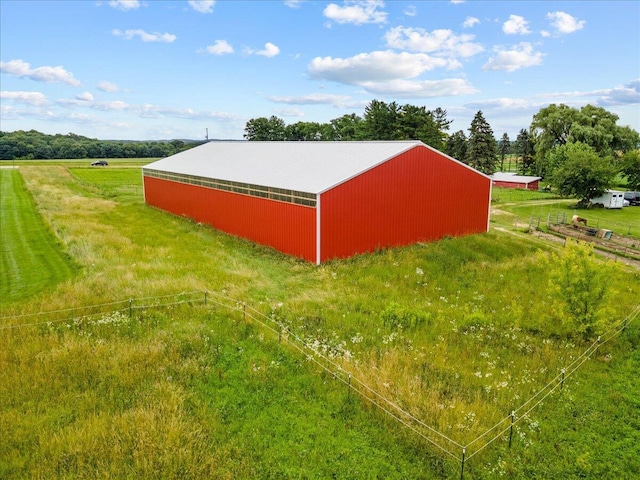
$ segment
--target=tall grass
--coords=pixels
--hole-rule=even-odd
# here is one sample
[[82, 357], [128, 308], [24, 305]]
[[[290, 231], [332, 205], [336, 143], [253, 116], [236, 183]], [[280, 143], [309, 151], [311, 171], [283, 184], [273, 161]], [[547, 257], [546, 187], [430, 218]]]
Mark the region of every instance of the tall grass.
[[[146, 206], [122, 193], [105, 199], [62, 167], [22, 168], [39, 210], [83, 269], [79, 278], [23, 302], [7, 305], [6, 313], [23, 313], [201, 289], [222, 291], [272, 316], [370, 386], [463, 445], [503, 418], [586, 348], [549, 311], [548, 275], [540, 259], [548, 249], [526, 239], [499, 232], [384, 251], [316, 267]], [[9, 476], [146, 476], [227, 478], [318, 477], [448, 478], [458, 466], [444, 460], [409, 433], [400, 433], [394, 426], [316, 370], [301, 357], [269, 340], [262, 331], [222, 312], [177, 310], [132, 322], [114, 321], [99, 327], [0, 331], [1, 383], [12, 387], [2, 391], [0, 422], [11, 434], [1, 444]], [[553, 446], [569, 419], [555, 420], [554, 411], [566, 416], [566, 398], [525, 424], [532, 434], [519, 441], [512, 457], [490, 452], [476, 463], [471, 478], [495, 478], [500, 472], [526, 478], [527, 466], [512, 460], [549, 457], [543, 471], [561, 479], [570, 460], [558, 457]], [[633, 325], [623, 343], [607, 350], [588, 367], [574, 390], [598, 402], [608, 399], [590, 381], [604, 382], [607, 374], [620, 385], [612, 394], [620, 413], [615, 419], [605, 418], [593, 426], [578, 425], [585, 435], [636, 421], [634, 398], [620, 394], [631, 370], [637, 366], [638, 327]], [[608, 308], [619, 319], [632, 311], [640, 297], [640, 276], [617, 265], [611, 271], [616, 293]], [[592, 471], [601, 471], [605, 460], [621, 472], [623, 460], [593, 454]], [[609, 409], [572, 398], [575, 403], [606, 415]], [[623, 448], [625, 459], [634, 457], [632, 444]], [[590, 447], [584, 441], [571, 452]], [[555, 432], [550, 439], [540, 430]]]

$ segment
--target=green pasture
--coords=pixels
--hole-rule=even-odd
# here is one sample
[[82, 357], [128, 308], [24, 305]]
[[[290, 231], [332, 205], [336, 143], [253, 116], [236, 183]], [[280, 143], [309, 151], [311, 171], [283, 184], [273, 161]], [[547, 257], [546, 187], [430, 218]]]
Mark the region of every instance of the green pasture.
[[101, 159], [92, 158], [90, 159], [72, 159], [62, 160], [58, 159], [26, 160], [0, 160], [0, 166], [46, 166], [63, 165], [69, 167], [100, 169], [107, 169], [111, 167], [121, 168], [140, 167], [158, 160], [158, 158], [106, 158], [109, 164], [109, 167], [92, 167], [90, 163]]
[[589, 227], [610, 229], [616, 234], [640, 237], [640, 207], [635, 206], [625, 207], [621, 209], [609, 209], [599, 208], [575, 209], [576, 199], [562, 199], [550, 193], [493, 187], [492, 195], [492, 206], [502, 212], [508, 212], [510, 216], [501, 218], [501, 212], [493, 216], [493, 220], [500, 222], [513, 223], [515, 217], [521, 222], [545, 223], [547, 219], [551, 221], [563, 219], [569, 222], [574, 214], [587, 219]]
[[127, 200], [131, 201], [142, 200], [142, 175], [141, 168], [134, 166], [123, 167], [119, 166], [107, 167], [72, 167], [68, 168], [69, 172], [85, 187], [92, 190], [99, 197], [104, 198], [121, 197], [120, 200]]
[[[26, 186], [63, 247], [82, 273], [50, 290], [5, 304], [3, 315], [21, 315], [199, 290], [215, 291], [250, 305], [330, 356], [335, 363], [440, 432], [465, 445], [534, 395], [590, 344], [562, 324], [554, 314], [548, 262], [561, 248], [515, 232], [493, 229], [490, 233], [388, 250], [315, 266], [150, 207], [125, 188], [135, 175], [116, 168], [90, 169], [62, 164], [21, 168]], [[39, 317], [1, 320], [0, 344], [0, 396], [0, 452], [0, 478], [459, 478], [460, 464], [353, 393], [331, 375], [322, 372], [304, 355], [278, 342], [278, 336], [212, 303], [207, 308], [180, 306], [134, 314], [107, 314], [90, 324], [69, 320], [22, 327]], [[640, 327], [636, 321], [599, 352], [516, 427], [511, 449], [504, 435], [468, 463], [464, 478], [633, 478], [640, 474], [640, 412], [638, 408]], [[634, 310], [640, 297], [640, 273], [618, 264], [607, 266], [612, 286], [603, 308], [611, 319], [622, 319]], [[546, 207], [562, 200], [542, 196], [493, 204], [506, 218], [514, 208]], [[495, 221], [509, 230], [509, 222], [499, 218]]]
[[5, 304], [26, 298], [44, 290], [51, 290], [59, 283], [71, 278], [75, 271], [73, 263], [65, 252], [64, 248], [44, 223], [37, 211], [29, 192], [25, 189], [19, 169], [0, 169], [0, 233], [1, 263], [0, 304]]
[[72, 174], [80, 180], [98, 185], [110, 186], [131, 185], [141, 185], [142, 181], [142, 174], [141, 169], [137, 168], [100, 167], [80, 168], [74, 167], [69, 169]]

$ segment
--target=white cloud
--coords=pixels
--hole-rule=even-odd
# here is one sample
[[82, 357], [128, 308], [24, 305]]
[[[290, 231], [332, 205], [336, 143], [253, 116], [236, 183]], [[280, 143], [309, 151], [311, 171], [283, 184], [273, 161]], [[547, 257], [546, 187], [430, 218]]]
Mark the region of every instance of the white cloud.
[[475, 25], [480, 23], [479, 19], [475, 17], [467, 16], [465, 20], [462, 24], [463, 28], [470, 28], [474, 26]]
[[308, 71], [313, 78], [324, 79], [352, 85], [360, 85], [364, 82], [378, 82], [406, 78], [414, 78], [427, 71], [440, 67], [447, 67], [451, 65], [451, 61], [449, 60], [420, 53], [409, 53], [405, 52], [399, 53], [388, 50], [361, 54], [348, 58], [317, 57], [312, 60], [308, 67]]
[[557, 33], [564, 34], [572, 33], [583, 28], [586, 22], [583, 20], [579, 20], [564, 12], [559, 11], [555, 12], [547, 13], [546, 18], [550, 20], [551, 26], [555, 29]]
[[299, 8], [301, 4], [308, 0], [285, 0], [284, 2], [287, 7], [294, 8]]
[[579, 91], [546, 94], [547, 97], [554, 98], [565, 98], [584, 97], [582, 98], [597, 97], [596, 104], [603, 106], [626, 105], [640, 104], [640, 79], [636, 79], [626, 84], [607, 89], [592, 90], [583, 92]]
[[81, 94], [74, 99], [61, 99], [56, 102], [56, 105], [66, 108], [72, 107], [85, 108], [102, 112], [124, 112], [133, 114], [141, 118], [158, 118], [165, 117], [192, 120], [212, 119], [217, 120], [238, 120], [238, 115], [220, 112], [200, 111], [189, 108], [174, 108], [166, 107], [150, 104], [131, 104], [120, 100], [104, 102], [93, 100], [93, 96]]
[[280, 49], [275, 45], [269, 42], [267, 42], [262, 50], [257, 51], [253, 49], [248, 47], [244, 48], [244, 53], [248, 55], [252, 55], [253, 54], [263, 56], [270, 58], [276, 56], [280, 53]]
[[523, 112], [534, 112], [538, 110], [542, 107], [548, 105], [547, 103], [538, 101], [532, 101], [527, 99], [517, 98], [509, 98], [503, 97], [501, 98], [491, 99], [464, 104], [465, 108], [475, 110], [492, 111], [496, 111], [510, 114], [519, 115]]
[[369, 93], [399, 97], [416, 98], [422, 98], [469, 94], [478, 91], [463, 79], [423, 80], [413, 80], [424, 72], [440, 67], [449, 67], [452, 61], [448, 59], [433, 57], [423, 53], [398, 53], [391, 51], [377, 51], [358, 55], [348, 58], [316, 57], [308, 66], [309, 73], [313, 78], [329, 80], [349, 85], [360, 86]]
[[304, 117], [304, 112], [298, 108], [293, 107], [295, 108], [291, 108], [279, 109], [275, 112], [278, 116], [285, 117]]
[[92, 94], [89, 92], [84, 92], [75, 96], [76, 99], [83, 102], [93, 102], [94, 98]]
[[109, 102], [95, 102], [91, 104], [91, 108], [98, 110], [105, 111], [126, 111], [131, 109], [131, 105], [127, 104], [126, 102], [120, 101], [113, 101]]
[[220, 55], [233, 53], [234, 51], [233, 47], [225, 40], [216, 40], [214, 44], [206, 47], [206, 51], [211, 54], [216, 55]]
[[387, 13], [379, 10], [384, 7], [384, 1], [380, 0], [344, 0], [344, 6], [340, 6], [332, 3], [327, 6], [323, 13], [327, 18], [338, 23], [344, 24], [351, 23], [356, 25], [360, 25], [370, 23], [386, 23]]
[[360, 102], [356, 102], [350, 96], [346, 95], [322, 94], [308, 94], [310, 95], [296, 96], [281, 96], [273, 95], [268, 97], [272, 102], [293, 105], [330, 105], [339, 108], [344, 108], [356, 106], [360, 106]]
[[417, 14], [417, 7], [413, 6], [415, 5], [410, 5], [403, 10], [403, 13], [407, 16], [411, 17], [415, 17]]
[[20, 59], [5, 62], [0, 62], [0, 72], [19, 77], [25, 77], [36, 81], [40, 81], [48, 83], [62, 83], [74, 86], [80, 86], [81, 84], [73, 75], [71, 72], [67, 72], [62, 66], [44, 66], [32, 69], [29, 63], [25, 62]]
[[108, 5], [114, 8], [125, 11], [138, 9], [141, 5], [141, 2], [138, 0], [108, 0]]
[[156, 33], [149, 33], [141, 29], [132, 29], [124, 31], [124, 32], [117, 29], [112, 30], [113, 35], [121, 37], [127, 40], [131, 40], [135, 37], [139, 37], [143, 42], [153, 42], [170, 43], [174, 42], [177, 38], [177, 36], [172, 34], [166, 33], [162, 34]]
[[445, 29], [439, 29], [432, 32], [428, 32], [420, 28], [404, 27], [400, 26], [387, 31], [384, 37], [389, 47], [400, 49], [404, 49], [419, 52], [424, 52], [455, 57], [470, 57], [483, 51], [483, 47], [479, 44], [472, 42], [475, 37], [469, 34], [455, 35], [451, 30]]
[[448, 96], [457, 96], [477, 93], [478, 91], [464, 79], [454, 79], [432, 80], [417, 81], [400, 79], [383, 82], [362, 82], [361, 86], [370, 93], [395, 97], [414, 98], [430, 98]]
[[215, 5], [215, 0], [189, 0], [188, 3], [194, 10], [200, 13], [212, 13]]
[[34, 106], [42, 106], [48, 103], [45, 95], [40, 92], [14, 91], [0, 91], [0, 98], [10, 100], [12, 100], [16, 102]]
[[501, 47], [495, 47], [494, 51], [497, 55], [493, 57], [481, 68], [485, 71], [492, 70], [504, 70], [512, 72], [521, 68], [536, 66], [542, 64], [543, 54], [539, 52], [535, 52], [532, 45], [527, 42], [522, 42], [507, 50]]
[[528, 27], [528, 22], [522, 16], [514, 15], [510, 15], [509, 19], [503, 25], [503, 32], [509, 35], [518, 34], [525, 35], [531, 33]]
[[97, 89], [106, 92], [117, 92], [120, 90], [118, 86], [110, 82], [106, 81], [100, 81], [97, 85]]
[[450, 0], [450, 3], [455, 4], [460, 4], [465, 3], [465, 0]]

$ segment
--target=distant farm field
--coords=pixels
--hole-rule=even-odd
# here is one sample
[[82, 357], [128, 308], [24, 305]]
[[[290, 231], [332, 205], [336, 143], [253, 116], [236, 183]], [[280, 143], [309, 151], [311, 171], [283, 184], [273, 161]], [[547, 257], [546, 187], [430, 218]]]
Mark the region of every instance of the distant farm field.
[[19, 169], [0, 169], [0, 230], [1, 266], [0, 305], [25, 298], [44, 289], [53, 289], [55, 285], [72, 277], [75, 270], [72, 263], [55, 237], [45, 225], [36, 210], [30, 193], [25, 189]]
[[[0, 333], [0, 399], [0, 467], [0, 477], [254, 478], [459, 478], [462, 449], [522, 405], [540, 404], [528, 414], [517, 418], [510, 449], [508, 428], [467, 463], [463, 478], [633, 478], [640, 475], [640, 376], [640, 324], [632, 320], [623, 332], [604, 345], [559, 388], [542, 401], [534, 396], [593, 344], [563, 324], [556, 315], [549, 271], [564, 249], [509, 228], [514, 206], [496, 201], [497, 213], [487, 234], [387, 250], [315, 266], [144, 205], [140, 196], [124, 188], [133, 178], [117, 169], [87, 169], [53, 165], [23, 168], [25, 183], [65, 249], [82, 269], [82, 275], [38, 296], [6, 304], [4, 315], [23, 315], [103, 303], [102, 313], [89, 322], [64, 314], [2, 319]], [[451, 456], [346, 387], [346, 372], [436, 431], [453, 440]], [[635, 312], [640, 296], [640, 273], [620, 265], [600, 264], [609, 274], [611, 288], [604, 306], [607, 316], [618, 321]], [[243, 305], [253, 308], [332, 360], [337, 373], [322, 372], [312, 360], [279, 340], [278, 334], [243, 317]], [[154, 304], [156, 298], [181, 292], [207, 290], [236, 300], [234, 312], [210, 302], [130, 311], [126, 299]], [[109, 303], [124, 301], [125, 310], [109, 314]]]

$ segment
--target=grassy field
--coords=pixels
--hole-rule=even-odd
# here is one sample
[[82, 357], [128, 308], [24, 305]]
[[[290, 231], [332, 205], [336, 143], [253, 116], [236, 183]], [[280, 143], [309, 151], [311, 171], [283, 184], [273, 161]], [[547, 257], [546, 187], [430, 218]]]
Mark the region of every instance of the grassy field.
[[0, 240], [0, 270], [1, 274], [0, 291], [0, 305], [26, 298], [46, 289], [51, 290], [59, 283], [72, 277], [75, 270], [71, 261], [36, 211], [30, 194], [24, 187], [21, 175], [17, 169], [0, 169]]
[[[5, 314], [21, 314], [179, 292], [208, 289], [242, 300], [285, 325], [353, 375], [443, 433], [464, 445], [523, 403], [586, 349], [589, 343], [567, 330], [554, 315], [546, 261], [558, 248], [523, 235], [499, 232], [386, 251], [316, 267], [145, 206], [140, 198], [118, 190], [117, 183], [130, 181], [116, 169], [90, 170], [49, 166], [20, 169], [41, 213], [82, 271], [76, 279], [26, 301], [6, 304]], [[0, 476], [10, 478], [52, 477], [269, 478], [447, 478], [459, 476], [459, 462], [446, 456], [375, 409], [261, 329], [220, 308], [178, 308], [127, 316], [107, 315], [91, 326], [68, 323], [0, 330], [0, 404], [0, 450]], [[640, 328], [633, 322], [620, 338], [607, 344], [556, 394], [518, 424], [511, 450], [504, 437], [469, 461], [464, 478], [632, 478], [640, 474], [640, 412], [638, 408]], [[640, 297], [640, 274], [611, 264], [612, 286], [605, 308], [612, 318], [622, 318], [634, 310]], [[100, 194], [104, 184], [115, 187], [107, 196]]]
[[[493, 206], [500, 211], [508, 212], [510, 218], [506, 223], [513, 223], [513, 217], [517, 217], [520, 221], [539, 220], [544, 223], [548, 218], [552, 220], [566, 218], [568, 223], [575, 213], [588, 220], [588, 225], [597, 228], [604, 228], [612, 230], [616, 234], [627, 235], [640, 238], [640, 207], [625, 207], [621, 209], [607, 209], [601, 208], [575, 209], [576, 199], [563, 199], [551, 193], [494, 187], [492, 195]], [[494, 215], [494, 220], [506, 220], [499, 215]]]

